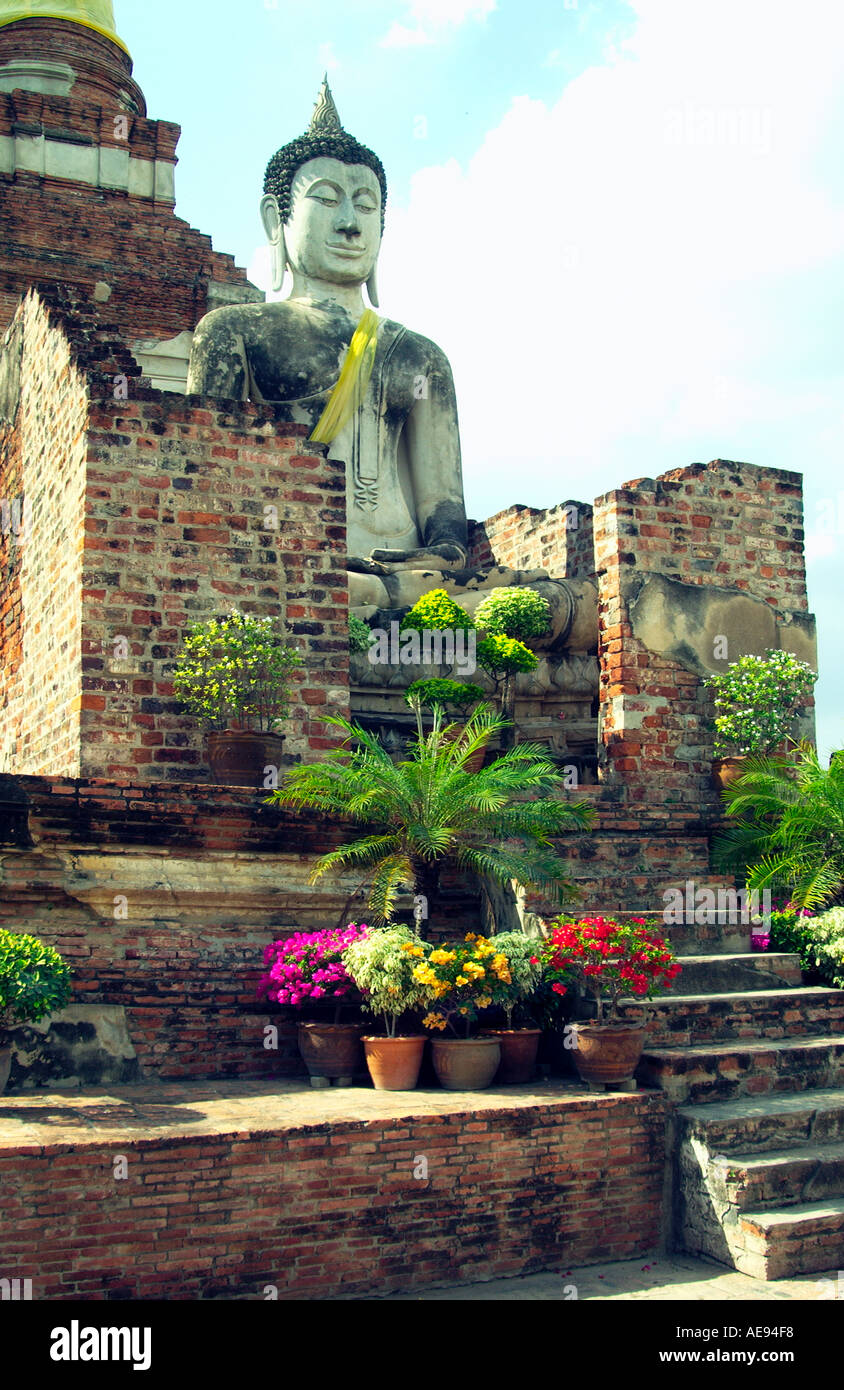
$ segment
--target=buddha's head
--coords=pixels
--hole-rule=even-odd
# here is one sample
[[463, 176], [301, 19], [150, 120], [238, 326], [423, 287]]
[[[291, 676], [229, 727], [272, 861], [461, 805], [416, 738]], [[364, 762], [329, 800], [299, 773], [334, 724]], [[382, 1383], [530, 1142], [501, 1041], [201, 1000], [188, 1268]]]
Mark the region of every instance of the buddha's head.
[[310, 279], [345, 286], [366, 285], [371, 303], [378, 305], [375, 271], [383, 227], [387, 180], [379, 157], [342, 129], [328, 85], [324, 79], [309, 131], [277, 152], [267, 166], [260, 214], [272, 249], [273, 289], [282, 288], [286, 266]]

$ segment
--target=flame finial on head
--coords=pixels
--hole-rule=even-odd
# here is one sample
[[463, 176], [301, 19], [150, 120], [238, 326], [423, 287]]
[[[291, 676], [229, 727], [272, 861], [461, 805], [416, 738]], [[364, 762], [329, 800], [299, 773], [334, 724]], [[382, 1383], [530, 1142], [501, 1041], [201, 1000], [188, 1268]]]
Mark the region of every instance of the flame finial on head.
[[326, 73], [323, 79], [314, 109], [308, 133], [312, 135], [341, 135], [343, 131], [336, 105], [329, 87]]

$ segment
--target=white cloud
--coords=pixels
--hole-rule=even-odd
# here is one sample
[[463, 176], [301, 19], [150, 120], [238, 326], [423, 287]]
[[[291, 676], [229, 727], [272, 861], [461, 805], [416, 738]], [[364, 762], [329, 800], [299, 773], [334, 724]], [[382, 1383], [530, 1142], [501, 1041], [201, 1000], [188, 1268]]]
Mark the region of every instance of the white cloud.
[[407, 9], [407, 17], [412, 23], [394, 22], [380, 42], [380, 47], [403, 48], [432, 44], [447, 36], [469, 21], [484, 21], [496, 8], [496, 0], [412, 0]]

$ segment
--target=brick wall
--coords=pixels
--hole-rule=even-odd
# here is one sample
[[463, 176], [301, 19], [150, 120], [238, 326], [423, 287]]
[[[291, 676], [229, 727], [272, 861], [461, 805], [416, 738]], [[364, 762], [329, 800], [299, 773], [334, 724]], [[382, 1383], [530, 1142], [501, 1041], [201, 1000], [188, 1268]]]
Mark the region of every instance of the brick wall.
[[515, 504], [483, 522], [469, 522], [470, 566], [504, 564], [516, 569], [546, 569], [551, 576], [571, 579], [592, 577], [595, 571], [592, 526], [592, 508], [583, 503], [567, 502], [548, 509], [535, 509]]
[[[266, 805], [262, 793], [202, 785], [0, 776], [0, 926], [33, 933], [55, 947], [73, 967], [73, 1003], [122, 1009], [142, 1074], [149, 1077], [245, 1077], [302, 1073], [293, 1026], [282, 1026], [276, 1008], [255, 1002], [263, 949], [272, 940], [297, 930], [317, 930], [344, 920], [367, 920], [362, 900], [348, 901], [361, 880], [359, 872], [308, 882], [314, 859], [357, 831], [317, 816]], [[599, 814], [594, 832], [563, 837], [560, 847], [581, 890], [583, 911], [662, 910], [665, 888], [710, 881], [706, 829], [678, 807], [630, 809], [613, 800], [612, 788], [589, 788]], [[430, 935], [454, 938], [479, 927], [477, 898], [446, 877], [447, 890], [429, 927]], [[278, 1053], [265, 1051], [263, 1030], [268, 1021], [281, 1026]], [[10, 1088], [33, 1084], [30, 1074], [14, 1070]], [[54, 1079], [42, 1070], [38, 1085]]]
[[[190, 622], [238, 607], [254, 615], [286, 617], [303, 653], [304, 668], [294, 673], [294, 703], [285, 726], [287, 759], [335, 745], [336, 737], [320, 718], [321, 712], [348, 713], [347, 593], [345, 563], [345, 466], [325, 457], [325, 446], [306, 444], [306, 427], [288, 422], [282, 408], [195, 400], [139, 388], [136, 367], [93, 316], [63, 324], [73, 339], [73, 354], [35, 295], [21, 312], [25, 338], [19, 432], [23, 441], [24, 488], [32, 509], [32, 536], [22, 550], [19, 597], [11, 597], [8, 644], [20, 661], [6, 691], [0, 734], [8, 771], [198, 780], [203, 768], [203, 732], [173, 697], [172, 669], [182, 636]], [[127, 401], [105, 393], [112, 385], [120, 372]], [[11, 431], [6, 440], [11, 469], [17, 447]], [[128, 660], [114, 643], [121, 637], [128, 645]]]
[[67, 340], [34, 296], [29, 299], [7, 344], [11, 359], [20, 361], [19, 391], [10, 393], [12, 416], [0, 438], [0, 497], [18, 505], [21, 528], [17, 537], [11, 524], [0, 542], [3, 567], [0, 691], [0, 759], [17, 766], [76, 774], [80, 766], [82, 545], [84, 512], [87, 394], [86, 379], [73, 360]]
[[[0, 1267], [11, 1277], [32, 1278], [35, 1299], [266, 1297], [265, 1285], [274, 1285], [281, 1299], [347, 1297], [532, 1273], [643, 1254], [659, 1242], [666, 1103], [658, 1093], [536, 1101], [473, 1113], [413, 1114], [401, 1120], [380, 1116], [361, 1121], [262, 1123], [260, 1130], [235, 1120], [238, 1133], [209, 1133], [186, 1122], [179, 1137], [140, 1138], [122, 1128], [112, 1142], [46, 1143], [0, 1149], [0, 1172], [6, 1217], [0, 1237]], [[113, 1159], [119, 1152], [129, 1161], [127, 1179], [115, 1182]], [[428, 1159], [428, 1179], [413, 1177], [415, 1155]]]
[[803, 547], [801, 475], [718, 460], [665, 474], [656, 480], [637, 480], [596, 500], [594, 516], [596, 556], [599, 580], [599, 651], [601, 666], [601, 725], [608, 780], [624, 782], [631, 800], [687, 800], [705, 809], [718, 803], [709, 785], [712, 755], [712, 702], [698, 675], [673, 660], [657, 655], [632, 635], [629, 600], [640, 575], [661, 575], [688, 585], [711, 586], [746, 593], [767, 603], [782, 620], [805, 614], [808, 608]]
[[[173, 171], [180, 128], [172, 123], [126, 115], [126, 127], [115, 124], [115, 110], [68, 98], [19, 91], [0, 95], [0, 144], [17, 151], [16, 159], [37, 167], [0, 172], [0, 330], [10, 322], [19, 300], [32, 285], [47, 288], [58, 282], [78, 288], [89, 300], [98, 281], [110, 287], [109, 307], [127, 339], [155, 338], [166, 340], [195, 327], [201, 317], [227, 297], [209, 300], [209, 285], [229, 287], [228, 299], [261, 297], [231, 257], [214, 251], [211, 240], [174, 214]], [[108, 178], [127, 181], [124, 189], [85, 181]], [[142, 194], [129, 191], [148, 183], [150, 189]], [[110, 155], [109, 171], [103, 171], [103, 160]]]

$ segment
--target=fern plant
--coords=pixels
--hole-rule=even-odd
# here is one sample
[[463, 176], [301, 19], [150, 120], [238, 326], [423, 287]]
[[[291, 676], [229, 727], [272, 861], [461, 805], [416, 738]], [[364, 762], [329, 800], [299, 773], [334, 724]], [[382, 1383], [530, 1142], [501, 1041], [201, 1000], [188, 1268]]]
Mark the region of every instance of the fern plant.
[[467, 764], [505, 724], [486, 703], [478, 706], [462, 729], [443, 722], [442, 707], [434, 705], [433, 727], [426, 735], [417, 703], [417, 730], [406, 757], [396, 763], [374, 734], [339, 717], [328, 720], [346, 733], [345, 746], [329, 752], [321, 762], [295, 767], [268, 800], [314, 810], [371, 827], [371, 832], [320, 857], [312, 872], [311, 881], [332, 870], [364, 869], [369, 887], [368, 916], [379, 923], [393, 922], [401, 889], [408, 887], [431, 902], [437, 889], [439, 867], [446, 861], [496, 881], [536, 887], [558, 904], [572, 896], [565, 863], [552, 844], [553, 837], [565, 831], [589, 829], [595, 813], [588, 804], [557, 800], [564, 780], [540, 744], [518, 744], [474, 774], [466, 771]]
[[833, 753], [828, 769], [823, 767], [813, 746], [805, 740], [798, 745], [793, 762], [762, 756], [748, 758], [747, 770], [722, 792], [729, 824], [717, 837], [713, 847], [716, 866], [744, 873], [748, 890], [785, 889], [795, 907], [815, 909], [844, 901], [844, 756]]

